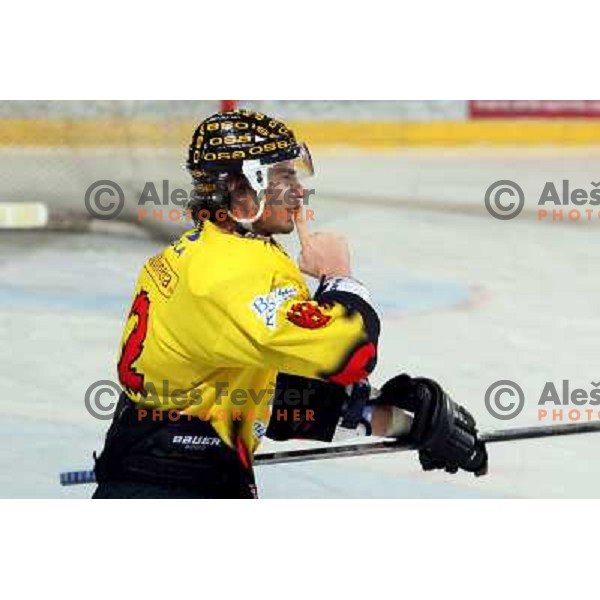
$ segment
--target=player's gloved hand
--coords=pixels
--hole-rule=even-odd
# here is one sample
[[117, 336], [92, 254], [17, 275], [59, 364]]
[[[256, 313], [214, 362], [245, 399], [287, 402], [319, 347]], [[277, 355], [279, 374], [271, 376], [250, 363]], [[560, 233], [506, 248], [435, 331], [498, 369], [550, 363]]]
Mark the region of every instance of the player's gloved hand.
[[488, 467], [488, 459], [485, 443], [478, 438], [475, 420], [468, 410], [454, 402], [443, 390], [437, 382], [426, 378], [412, 378], [404, 373], [389, 380], [381, 388], [377, 403], [396, 406], [412, 413], [414, 418], [408, 438], [419, 452], [419, 459], [424, 470], [442, 469], [455, 474], [459, 468], [474, 473], [477, 477], [486, 474]]

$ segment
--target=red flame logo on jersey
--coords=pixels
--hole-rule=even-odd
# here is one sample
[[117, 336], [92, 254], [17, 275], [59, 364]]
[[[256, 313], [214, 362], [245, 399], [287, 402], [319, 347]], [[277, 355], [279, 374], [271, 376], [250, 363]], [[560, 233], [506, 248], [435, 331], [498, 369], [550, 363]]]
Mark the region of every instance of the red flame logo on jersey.
[[331, 317], [323, 313], [317, 304], [309, 302], [301, 302], [293, 304], [287, 314], [288, 320], [300, 327], [310, 329], [314, 329], [323, 327], [327, 325], [331, 319]]

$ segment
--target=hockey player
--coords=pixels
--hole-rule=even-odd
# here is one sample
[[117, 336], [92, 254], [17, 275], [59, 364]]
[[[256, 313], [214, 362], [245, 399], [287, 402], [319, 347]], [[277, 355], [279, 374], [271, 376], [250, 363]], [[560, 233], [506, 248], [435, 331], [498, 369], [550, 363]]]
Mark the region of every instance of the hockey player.
[[[478, 439], [475, 421], [466, 409], [454, 403], [434, 380], [398, 375], [383, 385], [379, 394], [369, 394], [366, 379], [375, 367], [380, 323], [365, 286], [353, 278], [347, 243], [342, 237], [328, 233], [311, 233], [303, 216], [305, 192], [300, 178], [314, 174], [308, 148], [282, 123], [260, 113], [238, 110], [215, 114], [201, 123], [195, 132], [189, 149], [188, 166], [195, 189], [189, 207], [196, 226], [147, 262], [139, 275], [121, 343], [117, 369], [123, 392], [96, 468], [98, 486], [94, 498], [248, 498], [256, 496], [251, 459], [264, 435], [277, 440], [296, 438], [330, 441], [341, 432], [407, 437], [413, 444], [425, 469], [467, 470], [481, 475], [487, 471], [487, 456], [484, 444]], [[297, 230], [302, 248], [298, 264], [290, 258], [272, 236]], [[303, 274], [319, 280], [317, 292], [311, 295]]]

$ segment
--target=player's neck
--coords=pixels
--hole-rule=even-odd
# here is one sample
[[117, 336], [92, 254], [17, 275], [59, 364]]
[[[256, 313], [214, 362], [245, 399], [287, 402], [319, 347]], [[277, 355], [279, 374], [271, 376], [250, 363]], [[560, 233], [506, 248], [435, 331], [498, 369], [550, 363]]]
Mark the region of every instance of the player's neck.
[[229, 219], [214, 225], [216, 225], [218, 229], [225, 233], [245, 238], [256, 239], [272, 242], [273, 238], [269, 235], [255, 232], [246, 229], [239, 224], [232, 220]]

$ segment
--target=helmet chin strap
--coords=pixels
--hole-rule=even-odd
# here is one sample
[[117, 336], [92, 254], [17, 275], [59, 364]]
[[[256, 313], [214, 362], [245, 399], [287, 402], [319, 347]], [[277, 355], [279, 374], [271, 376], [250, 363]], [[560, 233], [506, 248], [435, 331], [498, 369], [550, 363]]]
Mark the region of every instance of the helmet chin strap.
[[242, 165], [242, 171], [252, 188], [256, 193], [259, 200], [258, 210], [255, 216], [250, 218], [244, 218], [236, 217], [229, 209], [227, 212], [228, 216], [237, 223], [247, 230], [253, 232], [253, 224], [261, 218], [266, 204], [266, 197], [265, 192], [267, 188], [267, 172], [268, 166], [261, 164], [260, 160], [253, 160], [249, 161], [244, 161]]

